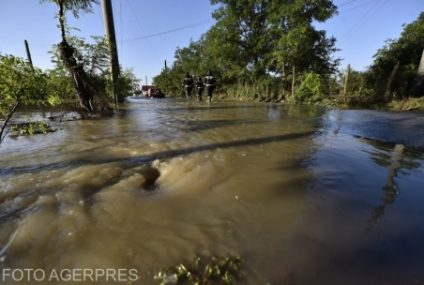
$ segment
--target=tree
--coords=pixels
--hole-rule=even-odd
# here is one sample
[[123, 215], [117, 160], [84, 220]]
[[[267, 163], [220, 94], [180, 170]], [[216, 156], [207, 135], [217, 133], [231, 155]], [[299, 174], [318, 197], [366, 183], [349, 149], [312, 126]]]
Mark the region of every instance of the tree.
[[126, 69], [122, 70], [118, 79], [117, 86], [117, 91], [124, 96], [131, 96], [141, 91], [139, 89], [140, 81], [140, 80], [136, 78], [136, 77], [131, 69]]
[[326, 82], [320, 74], [309, 72], [311, 73], [305, 73], [304, 77], [299, 87], [296, 91], [294, 99], [296, 103], [315, 103], [321, 101], [324, 97], [329, 91]]
[[[331, 58], [332, 54], [335, 50], [335, 38], [327, 38], [325, 31], [317, 31], [312, 24], [313, 21], [325, 21], [337, 12], [331, 0], [211, 0], [211, 4], [219, 5], [213, 13], [216, 23], [198, 41], [190, 43], [189, 47], [176, 49], [175, 61], [169, 73], [176, 74], [181, 78], [185, 72], [191, 72], [197, 74], [203, 74], [210, 69], [218, 76], [218, 83], [236, 90], [240, 90], [249, 96], [254, 96], [261, 92], [275, 97], [277, 90], [285, 86], [285, 75], [287, 70], [296, 67], [297, 73], [316, 73], [320, 75], [320, 83], [329, 83], [330, 75], [336, 71], [338, 60]], [[154, 79], [159, 84], [164, 81], [164, 72]]]
[[167, 79], [168, 91], [169, 93], [175, 95], [180, 95], [182, 90], [181, 85], [184, 75], [188, 72], [195, 76], [201, 76], [206, 74], [207, 70], [205, 67], [204, 50], [204, 42], [202, 37], [199, 41], [193, 42], [195, 41], [190, 42], [189, 46], [184, 48], [177, 48], [175, 52], [175, 61], [168, 72], [166, 81], [165, 78], [165, 70], [163, 69], [161, 73], [157, 76], [153, 78], [153, 83], [158, 87], [165, 90], [166, 82]]
[[208, 47], [208, 53], [218, 60], [218, 64], [224, 70], [224, 77], [230, 79], [233, 77], [247, 76], [253, 79], [265, 75], [269, 64], [273, 41], [269, 32], [269, 26], [270, 0], [244, 0], [240, 1], [228, 0], [211, 0], [211, 3], [215, 5], [220, 4], [219, 8], [214, 11], [213, 16], [217, 22], [207, 34], [205, 47]]
[[[375, 101], [380, 102], [386, 102], [392, 99], [392, 97], [401, 98], [413, 95], [412, 92], [417, 75], [418, 67], [424, 46], [424, 12], [419, 15], [416, 21], [404, 26], [404, 29], [399, 38], [395, 40], [393, 39], [387, 40], [385, 44], [374, 56], [374, 61], [366, 75], [366, 83], [368, 87], [373, 89], [375, 94]], [[390, 89], [390, 94], [385, 94], [392, 74], [393, 74]], [[414, 96], [422, 96], [424, 92], [418, 93]], [[393, 72], [398, 64], [395, 75]]]
[[29, 63], [20, 58], [9, 55], [0, 55], [0, 78], [2, 79], [0, 82], [0, 118], [4, 118], [4, 121], [0, 129], [0, 142], [4, 139], [7, 126], [13, 115], [19, 106], [23, 104], [41, 104], [46, 102], [48, 86], [47, 81], [47, 76], [38, 68], [33, 69]]
[[58, 17], [62, 40], [58, 45], [60, 56], [64, 66], [72, 76], [75, 88], [84, 111], [89, 113], [98, 112], [108, 114], [112, 113], [108, 103], [101, 92], [94, 87], [84, 67], [84, 62], [79, 62], [77, 59], [77, 50], [71, 45], [67, 39], [66, 30], [66, 24], [65, 17], [66, 11], [71, 11], [75, 17], [79, 17], [81, 12], [92, 12], [92, 4], [98, 4], [98, 0], [40, 0], [44, 2], [47, 1], [53, 2], [58, 5], [59, 10], [58, 13]]
[[[109, 53], [106, 41], [104, 37], [98, 36], [91, 36], [91, 43], [86, 40], [85, 38], [73, 36], [68, 36], [67, 39], [68, 43], [75, 48], [74, 56], [78, 63], [82, 63], [83, 67], [85, 71], [90, 77], [95, 76], [103, 76], [104, 74], [109, 72]], [[57, 45], [54, 45], [51, 52], [51, 59], [55, 65], [55, 69], [67, 70], [63, 63], [61, 59], [61, 55]]]
[[336, 70], [339, 60], [331, 57], [333, 53], [337, 50], [335, 46], [335, 38], [327, 38], [324, 30], [316, 30], [312, 23], [315, 22], [324, 22], [336, 14], [337, 9], [331, 0], [272, 0], [269, 18], [270, 18], [271, 31], [275, 39], [276, 47], [273, 52], [273, 59], [275, 60], [276, 70], [282, 73], [291, 69], [295, 65], [297, 73], [310, 72], [320, 73], [323, 76], [333, 74]]

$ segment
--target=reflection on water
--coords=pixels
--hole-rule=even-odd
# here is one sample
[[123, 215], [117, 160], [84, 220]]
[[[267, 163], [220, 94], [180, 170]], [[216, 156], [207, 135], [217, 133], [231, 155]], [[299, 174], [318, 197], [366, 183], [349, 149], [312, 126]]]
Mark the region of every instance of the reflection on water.
[[[402, 166], [402, 161], [404, 154], [404, 145], [400, 144], [396, 144], [393, 149], [392, 158], [387, 168], [388, 173], [386, 183], [382, 189], [383, 192], [382, 203], [375, 208], [371, 220], [372, 223], [375, 223], [384, 215], [385, 207], [395, 202], [396, 197], [399, 193], [398, 186], [395, 179], [398, 174], [398, 172]], [[387, 164], [384, 162], [383, 166]]]
[[[211, 256], [241, 255], [247, 277], [242, 284], [396, 284], [416, 284], [424, 281], [422, 270], [424, 229], [423, 154], [406, 144], [408, 132], [419, 133], [423, 119], [419, 114], [401, 121], [397, 115], [375, 112], [325, 110], [315, 108], [258, 104], [185, 102], [168, 100], [141, 100], [139, 104], [129, 104], [112, 119], [61, 123], [59, 132], [47, 135], [6, 140], [0, 149], [0, 259], [2, 268], [137, 268], [140, 274], [139, 284], [154, 284], [152, 277], [158, 270], [192, 260], [196, 255]], [[379, 118], [390, 125], [401, 124], [404, 133], [380, 135]], [[160, 170], [160, 176], [153, 188], [145, 187], [149, 167]], [[415, 148], [420, 142], [419, 134], [410, 141]], [[401, 137], [397, 145], [391, 138]]]

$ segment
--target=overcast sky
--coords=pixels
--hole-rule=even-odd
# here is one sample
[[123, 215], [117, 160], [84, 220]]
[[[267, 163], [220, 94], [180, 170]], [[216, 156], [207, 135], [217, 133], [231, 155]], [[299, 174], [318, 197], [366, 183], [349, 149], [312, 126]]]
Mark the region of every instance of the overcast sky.
[[[147, 75], [149, 81], [161, 71], [165, 60], [171, 65], [174, 58], [174, 53], [177, 47], [185, 47], [193, 40], [198, 40], [214, 23], [211, 13], [214, 9], [208, 0], [112, 0], [113, 4], [120, 62], [122, 66], [132, 68], [144, 84]], [[354, 69], [362, 70], [372, 63], [372, 57], [388, 38], [397, 38], [402, 30], [402, 24], [413, 22], [424, 9], [424, 0], [335, 0], [334, 2], [339, 8], [339, 14], [326, 23], [317, 25], [320, 29], [324, 29], [337, 38], [337, 47], [342, 50], [335, 55], [343, 59], [341, 69], [350, 63]], [[60, 35], [55, 17], [57, 10], [53, 4], [47, 3], [42, 4], [37, 0], [0, 0], [0, 53], [25, 57], [24, 39], [28, 39], [34, 64], [41, 68], [51, 68], [49, 51], [52, 45], [60, 41]], [[69, 14], [69, 24], [79, 29], [72, 32], [77, 35], [88, 38], [92, 35], [104, 35], [101, 6], [94, 6], [94, 14], [85, 14], [76, 20]]]

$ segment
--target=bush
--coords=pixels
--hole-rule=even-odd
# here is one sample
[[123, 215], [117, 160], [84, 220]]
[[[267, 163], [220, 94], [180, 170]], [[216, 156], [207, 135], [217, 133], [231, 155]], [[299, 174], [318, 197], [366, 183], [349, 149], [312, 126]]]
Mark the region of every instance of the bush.
[[14, 104], [19, 101], [22, 104], [36, 104], [42, 101], [46, 100], [48, 92], [48, 79], [45, 73], [39, 69], [35, 68], [33, 70], [28, 63], [22, 59], [11, 55], [0, 55], [0, 117], [6, 116]]
[[328, 87], [325, 80], [323, 79], [321, 75], [314, 73], [306, 73], [303, 77], [302, 81], [295, 93], [295, 103], [317, 103], [321, 101], [325, 96], [328, 92]]
[[347, 99], [348, 103], [348, 105], [353, 106], [369, 106], [375, 103], [377, 99], [375, 91], [373, 89], [364, 87], [365, 86], [361, 86], [358, 90], [354, 91], [353, 94], [349, 95]]

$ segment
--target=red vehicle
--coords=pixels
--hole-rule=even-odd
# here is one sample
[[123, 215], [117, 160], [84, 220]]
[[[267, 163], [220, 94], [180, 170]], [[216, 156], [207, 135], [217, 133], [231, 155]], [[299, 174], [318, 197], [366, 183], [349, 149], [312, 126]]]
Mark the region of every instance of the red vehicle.
[[152, 85], [142, 85], [141, 88], [142, 94], [147, 97], [149, 97], [148, 94], [149, 94], [149, 90], [153, 88], [155, 89], [156, 87]]
[[152, 85], [143, 85], [141, 90], [142, 90], [143, 95], [144, 95], [149, 98], [164, 98], [165, 96], [165, 94], [158, 88]]

